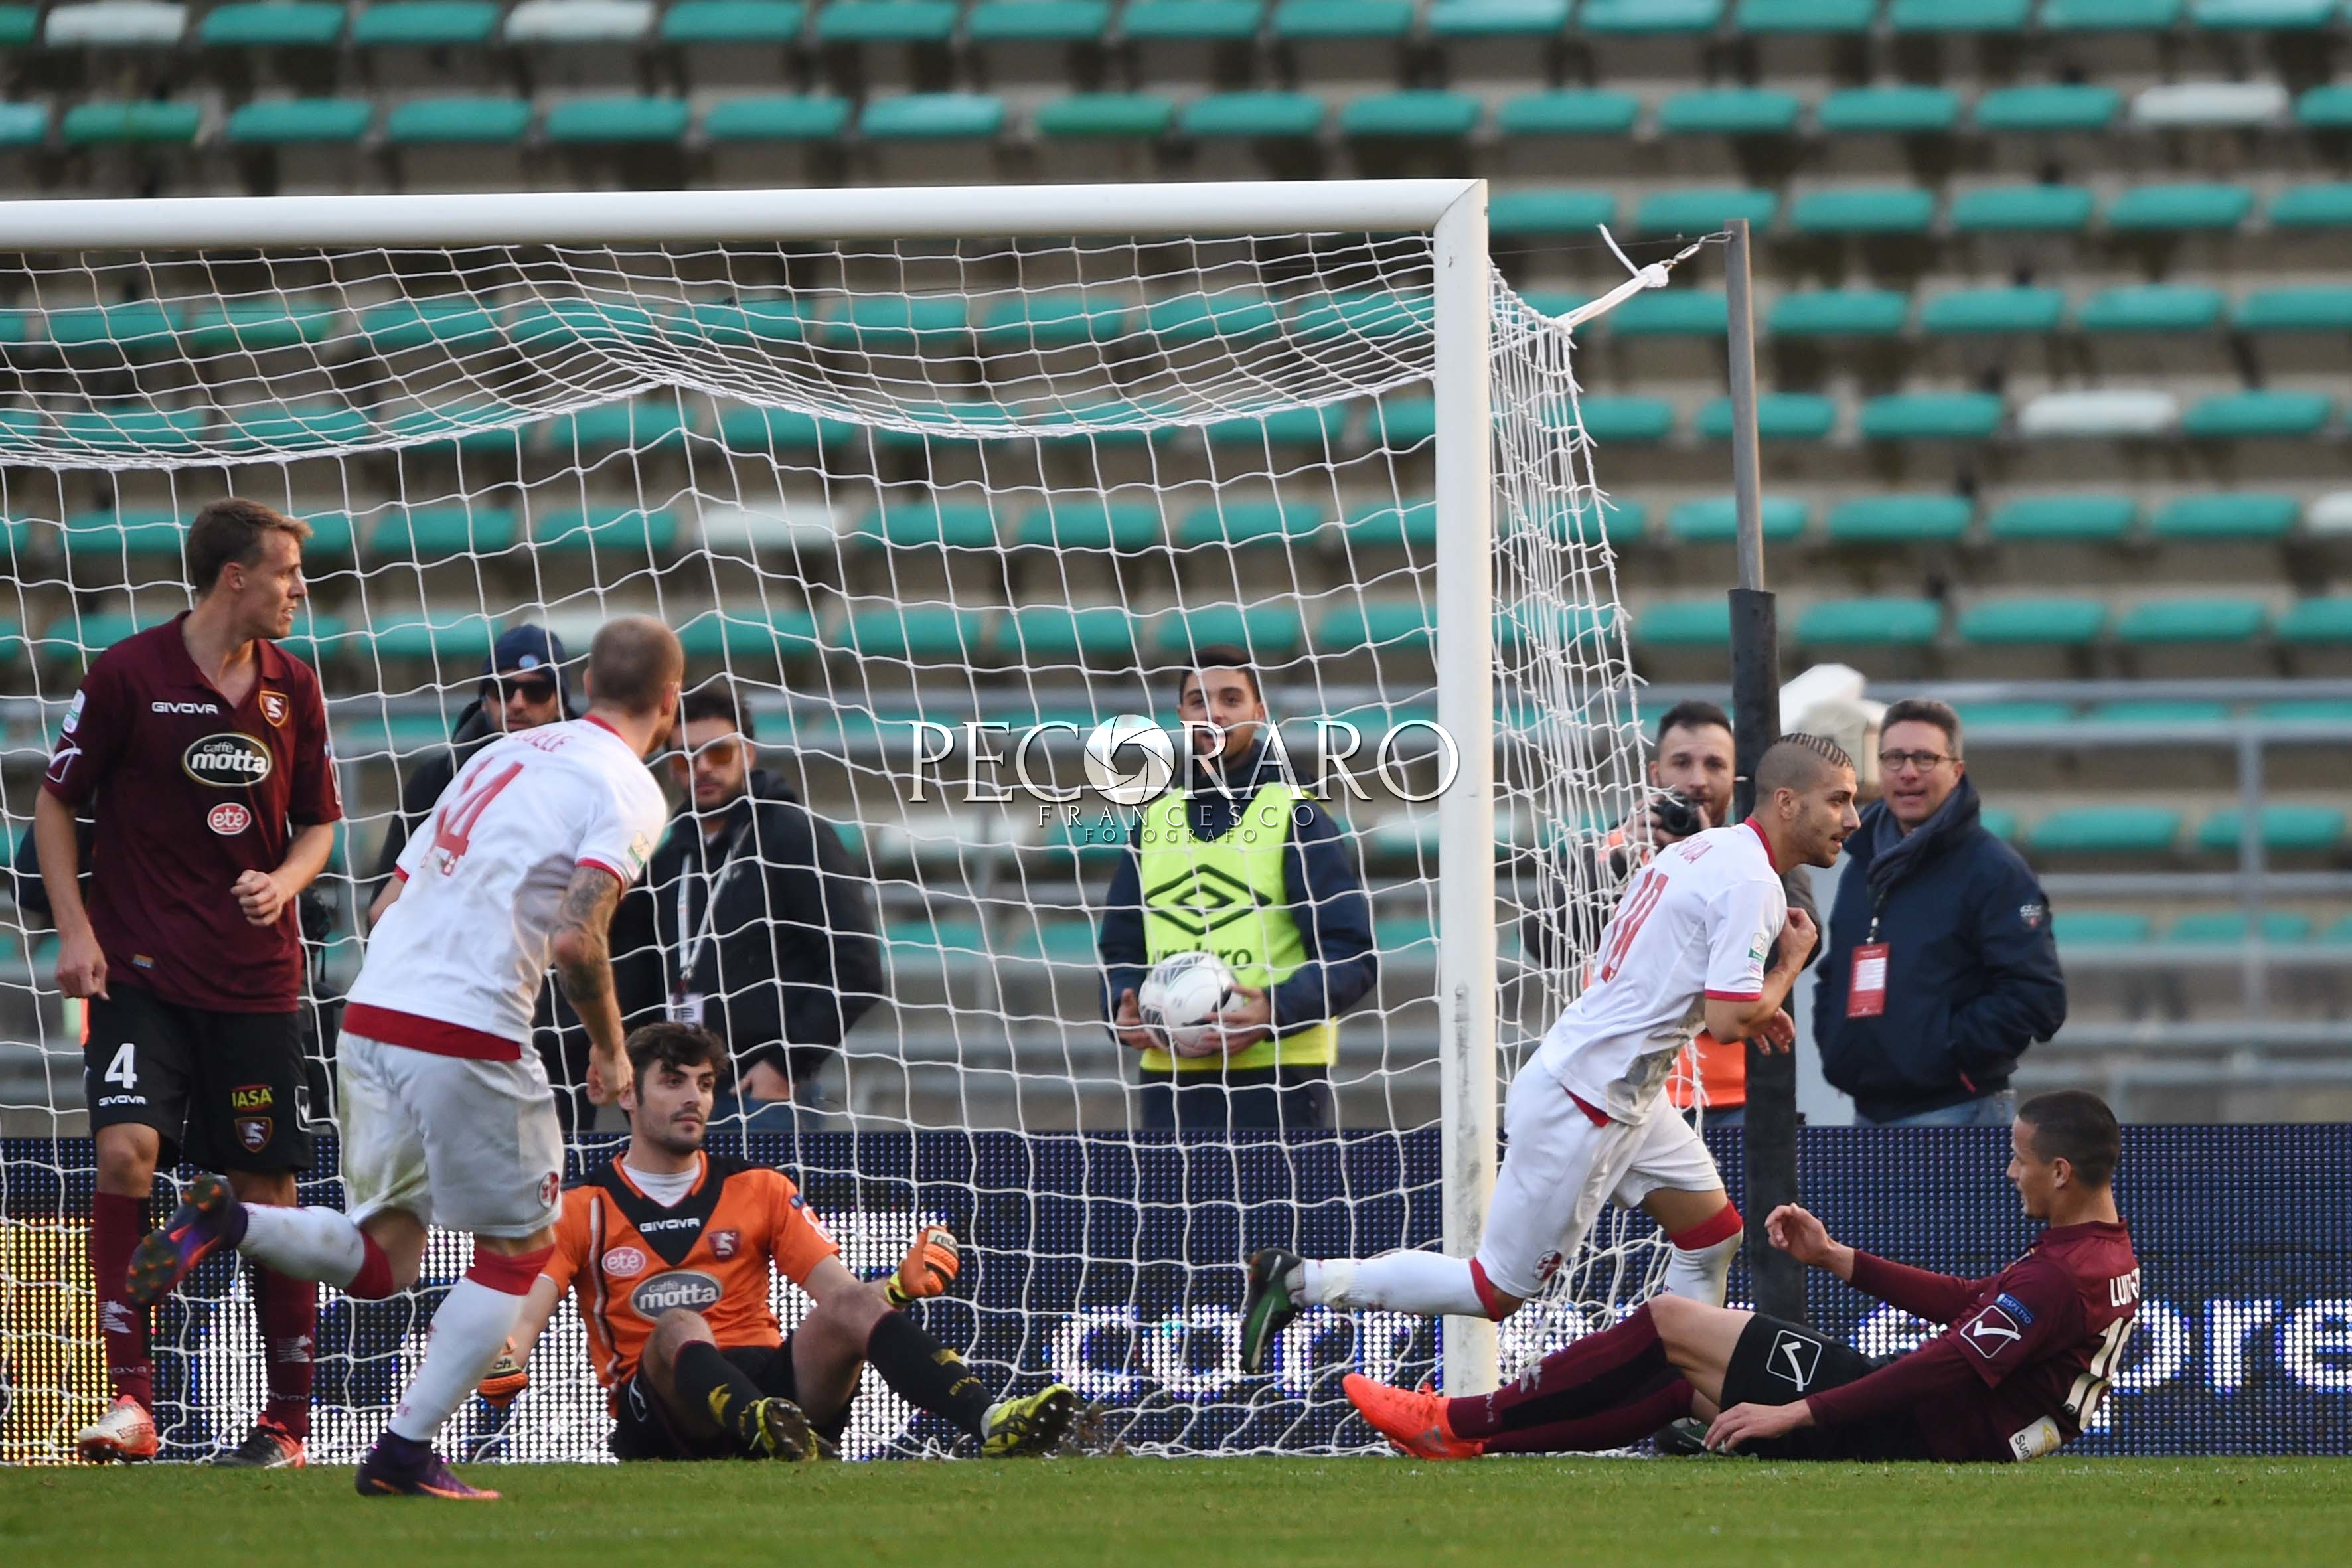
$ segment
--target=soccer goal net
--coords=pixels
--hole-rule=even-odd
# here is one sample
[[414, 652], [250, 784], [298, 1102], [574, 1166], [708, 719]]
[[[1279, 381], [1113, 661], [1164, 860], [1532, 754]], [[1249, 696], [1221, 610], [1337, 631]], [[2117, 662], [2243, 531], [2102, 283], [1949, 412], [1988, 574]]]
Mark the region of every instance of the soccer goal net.
[[[330, 1003], [358, 968], [380, 847], [408, 775], [452, 747], [502, 630], [536, 624], [562, 639], [570, 680], [602, 620], [643, 610], [680, 632], [693, 684], [724, 673], [746, 699], [763, 799], [789, 792], [838, 840], [857, 895], [835, 911], [761, 904], [772, 947], [855, 942], [866, 910], [879, 968], [843, 1041], [789, 1038], [794, 1103], [728, 1102], [713, 1142], [789, 1169], [862, 1273], [888, 1268], [920, 1222], [950, 1225], [968, 1262], [926, 1323], [1008, 1391], [1064, 1379], [1102, 1407], [1103, 1438], [1166, 1451], [1344, 1450], [1370, 1443], [1338, 1391], [1343, 1371], [1479, 1388], [1498, 1370], [1483, 1326], [1313, 1313], [1286, 1332], [1270, 1376], [1243, 1377], [1234, 1354], [1244, 1256], [1265, 1245], [1329, 1254], [1474, 1244], [1494, 1163], [1497, 1087], [1575, 986], [1610, 889], [1588, 886], [1580, 842], [1633, 809], [1641, 779], [1631, 677], [1566, 326], [1527, 307], [1489, 268], [1481, 184], [1402, 184], [21, 205], [0, 287], [0, 497], [10, 580], [0, 605], [6, 843], [20, 843], [65, 706], [100, 650], [186, 607], [181, 536], [197, 508], [233, 492], [307, 519], [309, 596], [291, 644], [323, 677], [348, 818], [310, 934], [316, 994]], [[1337, 1134], [1153, 1132], [1138, 1106], [1143, 1064], [1103, 1026], [1102, 924], [1136, 815], [1102, 794], [1082, 749], [1097, 724], [1128, 714], [1175, 730], [1179, 676], [1213, 644], [1245, 648], [1294, 777], [1336, 822], [1346, 873], [1292, 912], [1339, 959], [1377, 958], [1336, 1019]], [[0, 1458], [59, 1458], [105, 1391], [84, 1234], [95, 1172], [84, 1130], [80, 1029], [20, 849], [0, 957]], [[247, 1284], [218, 1258], [154, 1323], [166, 1452], [190, 1458], [239, 1438], [263, 1397]], [[349, 1460], [373, 1434], [465, 1250], [441, 1237], [410, 1299], [322, 1302], [315, 1458]], [[471, 1412], [458, 1445], [525, 1459], [600, 1458], [607, 1420], [567, 1303], [510, 1417]], [[1639, 1225], [1603, 1234], [1501, 1346], [1500, 1371], [1648, 1293], [1663, 1252]], [[860, 1456], [944, 1448], [949, 1437], [870, 1384], [849, 1444]], [[315, 1039], [321, 1155], [305, 1194], [334, 1204], [331, 1010]], [[1270, 890], [1202, 888], [1187, 906], [1204, 930]], [[608, 1117], [574, 1133], [574, 1175], [616, 1148]], [[1353, 886], [1370, 920], [1359, 939], [1338, 911]]]

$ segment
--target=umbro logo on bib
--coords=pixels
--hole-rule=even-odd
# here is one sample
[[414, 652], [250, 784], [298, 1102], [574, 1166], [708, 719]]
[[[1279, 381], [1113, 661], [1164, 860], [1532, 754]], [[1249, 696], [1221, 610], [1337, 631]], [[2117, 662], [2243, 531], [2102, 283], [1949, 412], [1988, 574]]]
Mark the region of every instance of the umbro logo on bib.
[[1196, 866], [1145, 891], [1144, 901], [1150, 910], [1198, 939], [1257, 911], [1262, 906], [1257, 893], [1246, 882], [1216, 866]]

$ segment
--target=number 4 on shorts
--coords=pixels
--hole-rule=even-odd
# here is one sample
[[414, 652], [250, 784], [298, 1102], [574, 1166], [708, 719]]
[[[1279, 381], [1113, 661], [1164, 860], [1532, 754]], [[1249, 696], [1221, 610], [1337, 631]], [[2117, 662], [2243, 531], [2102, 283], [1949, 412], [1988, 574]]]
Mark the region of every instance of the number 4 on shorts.
[[102, 1076], [106, 1082], [118, 1085], [126, 1092], [135, 1091], [138, 1077], [135, 1067], [135, 1042], [125, 1042], [118, 1049]]

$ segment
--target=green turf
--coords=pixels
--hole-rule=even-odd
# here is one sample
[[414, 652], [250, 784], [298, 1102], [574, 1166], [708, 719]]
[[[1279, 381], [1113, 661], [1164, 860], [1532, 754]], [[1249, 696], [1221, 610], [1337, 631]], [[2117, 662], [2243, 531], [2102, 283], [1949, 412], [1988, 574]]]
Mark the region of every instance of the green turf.
[[1776, 1466], [1758, 1462], [1506, 1459], [1443, 1467], [1396, 1460], [1168, 1461], [1099, 1458], [1033, 1463], [896, 1463], [797, 1468], [721, 1465], [632, 1468], [478, 1467], [467, 1475], [506, 1490], [507, 1501], [481, 1506], [354, 1497], [349, 1469], [230, 1476], [194, 1468], [0, 1471], [0, 1553], [13, 1568], [39, 1564], [495, 1563], [500, 1568], [720, 1563], [1108, 1565], [1166, 1562], [1360, 1568], [1390, 1563], [1786, 1563], [1801, 1565], [1981, 1563], [2262, 1564], [2336, 1560], [2352, 1524], [2352, 1464], [2308, 1459], [2045, 1460], [2026, 1467]]

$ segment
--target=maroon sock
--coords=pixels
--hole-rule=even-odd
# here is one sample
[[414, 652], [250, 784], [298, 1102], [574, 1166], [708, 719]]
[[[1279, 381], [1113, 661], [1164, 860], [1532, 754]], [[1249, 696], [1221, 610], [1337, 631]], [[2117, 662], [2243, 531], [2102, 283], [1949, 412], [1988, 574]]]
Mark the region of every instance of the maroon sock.
[[354, 1300], [388, 1300], [398, 1293], [387, 1255], [374, 1238], [362, 1233], [363, 1257], [360, 1269], [351, 1281], [342, 1287], [345, 1295]]
[[130, 1394], [152, 1412], [152, 1368], [150, 1357], [148, 1312], [129, 1300], [126, 1288], [131, 1257], [148, 1228], [144, 1199], [98, 1192], [93, 1198], [89, 1242], [98, 1312], [105, 1359], [114, 1395]]
[[317, 1321], [317, 1288], [313, 1282], [296, 1279], [257, 1265], [251, 1268], [251, 1282], [265, 1348], [268, 1394], [265, 1415], [296, 1439], [308, 1438], [313, 1379], [313, 1356]]
[[1668, 1366], [1650, 1308], [1646, 1303], [1612, 1329], [1582, 1337], [1546, 1357], [1518, 1378], [1489, 1395], [1451, 1399], [1446, 1415], [1453, 1430], [1463, 1437], [1487, 1438], [1507, 1431], [1583, 1416], [1612, 1405]]
[[1505, 1432], [1486, 1441], [1486, 1453], [1547, 1453], [1570, 1451], [1603, 1451], [1627, 1447], [1691, 1412], [1695, 1390], [1687, 1380], [1676, 1375], [1626, 1404], [1581, 1416]]

